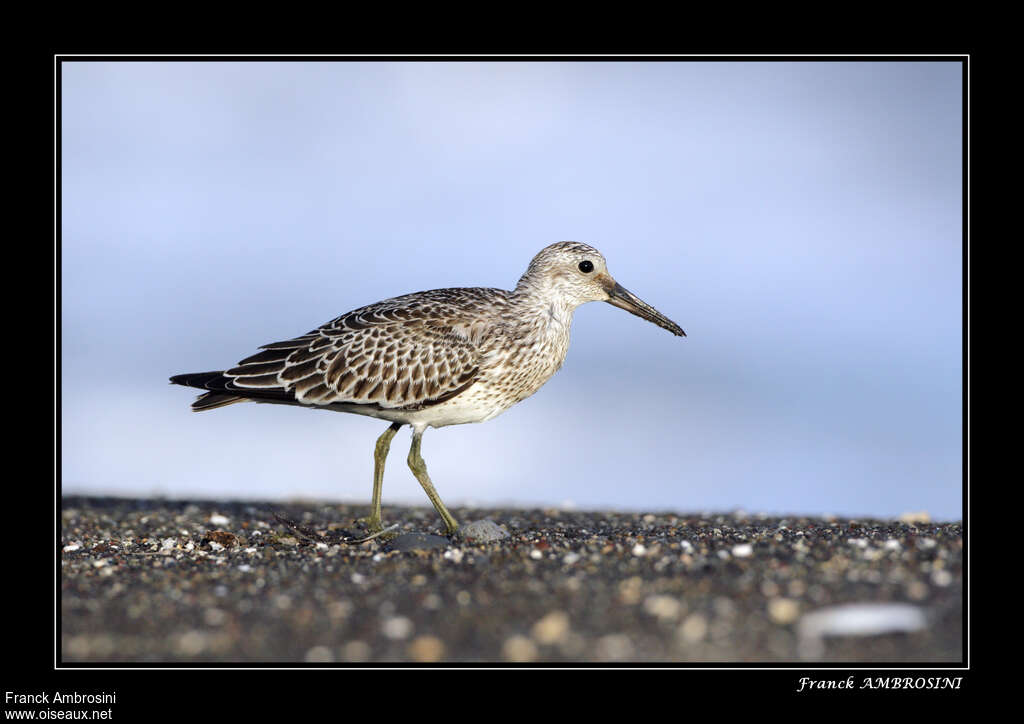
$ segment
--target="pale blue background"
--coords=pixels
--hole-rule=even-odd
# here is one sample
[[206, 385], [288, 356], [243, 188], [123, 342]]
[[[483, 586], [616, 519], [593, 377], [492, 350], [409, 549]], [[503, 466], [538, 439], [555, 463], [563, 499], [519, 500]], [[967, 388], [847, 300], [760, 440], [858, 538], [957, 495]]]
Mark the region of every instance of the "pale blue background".
[[[535, 252], [554, 240], [583, 240], [602, 249], [617, 280], [683, 326], [685, 340], [603, 303], [578, 309], [567, 364], [538, 394], [489, 423], [427, 431], [423, 454], [448, 505], [573, 505], [580, 508], [895, 516], [924, 509], [937, 519], [959, 519], [962, 511], [962, 219], [961, 66], [954, 62], [72, 62], [61, 67], [61, 470], [64, 493], [369, 501], [373, 442], [387, 424], [369, 418], [263, 405], [238, 405], [199, 415], [188, 411], [193, 392], [166, 382], [175, 373], [223, 369], [267, 343], [300, 334], [351, 308], [401, 293], [443, 286], [513, 286]], [[429, 504], [404, 462], [409, 432], [395, 439], [383, 501]]]

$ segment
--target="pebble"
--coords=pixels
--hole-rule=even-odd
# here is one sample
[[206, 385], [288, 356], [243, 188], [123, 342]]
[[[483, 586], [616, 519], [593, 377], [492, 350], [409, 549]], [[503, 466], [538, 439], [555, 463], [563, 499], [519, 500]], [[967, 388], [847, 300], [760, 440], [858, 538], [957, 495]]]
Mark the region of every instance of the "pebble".
[[770, 619], [777, 624], [784, 625], [794, 622], [799, 617], [799, 604], [791, 599], [779, 597], [771, 599], [768, 603], [768, 611]]
[[912, 632], [925, 628], [927, 622], [922, 609], [914, 605], [893, 603], [856, 603], [827, 607], [804, 615], [799, 622], [799, 633], [802, 638], [819, 638], [827, 636], [864, 636], [895, 632]]
[[369, 661], [372, 655], [372, 650], [368, 643], [361, 640], [354, 640], [346, 643], [341, 649], [342, 660], [350, 662], [362, 662]]
[[205, 610], [203, 615], [204, 621], [207, 625], [216, 627], [222, 625], [228, 618], [227, 614], [221, 609], [213, 607]]
[[739, 544], [732, 548], [731, 552], [734, 557], [741, 558], [750, 557], [753, 552], [753, 546], [750, 544]]
[[181, 655], [187, 657], [194, 657], [201, 653], [206, 647], [207, 640], [205, 635], [202, 631], [192, 630], [178, 636], [175, 641], [175, 649]]
[[607, 660], [614, 661], [626, 659], [633, 653], [634, 647], [630, 638], [624, 634], [616, 633], [603, 636], [598, 640], [596, 647], [596, 655], [599, 660]]
[[441, 549], [448, 547], [451, 544], [448, 538], [443, 536], [421, 533], [404, 533], [387, 542], [387, 548], [396, 551], [411, 551]]
[[643, 604], [644, 610], [648, 613], [663, 621], [669, 621], [676, 620], [679, 616], [682, 610], [682, 606], [678, 599], [674, 597], [665, 595], [652, 595], [644, 599]]
[[516, 663], [525, 663], [534, 661], [538, 655], [538, 651], [536, 645], [527, 637], [520, 635], [515, 635], [506, 639], [502, 645], [502, 656], [504, 660]]
[[310, 648], [304, 655], [304, 661], [310, 663], [328, 663], [334, 661], [334, 655], [329, 647], [321, 645], [317, 645]]
[[909, 524], [923, 523], [927, 523], [931, 522], [930, 514], [926, 511], [920, 511], [918, 512], [906, 512], [900, 515], [898, 519], [901, 522]]
[[504, 539], [510, 536], [509, 532], [502, 526], [489, 519], [485, 519], [468, 523], [460, 527], [458, 531], [458, 536], [468, 542], [477, 543], [489, 543]]
[[924, 583], [918, 580], [912, 580], [906, 586], [906, 593], [907, 597], [913, 600], [923, 600], [929, 595], [929, 587]]
[[444, 658], [445, 648], [443, 641], [435, 636], [431, 635], [422, 635], [415, 638], [409, 645], [407, 651], [409, 656], [413, 661], [421, 663], [429, 663], [441, 661]]
[[638, 576], [633, 576], [620, 582], [618, 587], [620, 600], [627, 605], [632, 605], [638, 603], [641, 598], [641, 593], [643, 586], [643, 579]]
[[409, 618], [402, 616], [395, 616], [385, 620], [382, 626], [382, 632], [388, 638], [394, 640], [400, 640], [408, 638], [413, 630], [413, 623]]
[[531, 630], [532, 637], [539, 643], [545, 645], [552, 645], [562, 643], [567, 640], [570, 628], [568, 615], [563, 611], [553, 611], [543, 617], [534, 624]]
[[333, 620], [339, 620], [344, 619], [350, 615], [353, 609], [352, 603], [346, 600], [331, 601], [327, 606], [327, 612], [329, 617]]
[[[857, 521], [803, 516], [738, 518], [733, 514], [671, 514], [521, 510], [496, 510], [476, 515], [504, 523], [513, 535], [484, 545], [414, 531], [433, 529], [436, 517], [430, 508], [389, 507], [389, 517], [402, 522], [403, 534], [355, 545], [298, 538], [274, 519], [272, 505], [188, 502], [66, 497], [62, 505], [60, 546], [75, 546], [61, 557], [61, 652], [68, 662], [139, 661], [446, 662], [535, 662], [796, 661], [814, 648], [842, 662], [921, 661], [957, 663], [962, 648], [963, 543], [960, 523], [904, 523], [860, 517]], [[835, 606], [896, 602], [928, 612], [928, 625], [907, 636], [861, 633], [815, 633], [812, 615]], [[284, 513], [334, 540], [365, 512], [365, 506], [293, 504]], [[216, 531], [212, 516], [227, 518], [231, 526]]]
[[703, 640], [707, 634], [708, 624], [706, 617], [698, 613], [694, 613], [687, 617], [678, 630], [678, 634], [685, 642], [692, 643]]

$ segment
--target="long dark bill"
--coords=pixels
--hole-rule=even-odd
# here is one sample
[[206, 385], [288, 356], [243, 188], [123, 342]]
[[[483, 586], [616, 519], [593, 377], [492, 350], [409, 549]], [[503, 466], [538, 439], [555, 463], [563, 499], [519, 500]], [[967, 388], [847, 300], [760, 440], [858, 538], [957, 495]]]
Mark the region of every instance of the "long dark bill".
[[612, 305], [623, 309], [633, 314], [649, 321], [667, 330], [678, 336], [686, 336], [684, 331], [675, 323], [616, 282], [606, 288], [610, 296], [607, 302]]

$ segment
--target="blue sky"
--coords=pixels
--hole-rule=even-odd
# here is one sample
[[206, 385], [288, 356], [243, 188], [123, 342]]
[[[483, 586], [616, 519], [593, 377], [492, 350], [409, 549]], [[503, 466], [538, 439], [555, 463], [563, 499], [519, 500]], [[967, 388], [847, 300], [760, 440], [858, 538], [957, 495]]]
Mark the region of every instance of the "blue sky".
[[[61, 472], [64, 492], [369, 502], [374, 441], [387, 425], [360, 416], [251, 404], [191, 414], [192, 391], [166, 383], [171, 374], [227, 368], [268, 342], [295, 336], [355, 307], [410, 291], [451, 286], [513, 287], [535, 253], [554, 240], [581, 240], [600, 248], [617, 280], [685, 328], [684, 340], [609, 305], [593, 303], [578, 309], [566, 365], [539, 393], [488, 423], [427, 431], [422, 449], [440, 494], [449, 505], [563, 505], [630, 510], [725, 511], [891, 516], [924, 509], [940, 520], [962, 516], [962, 70], [951, 62], [82, 62], [61, 68]], [[396, 436], [384, 486], [384, 503], [429, 504], [404, 462], [409, 432]]]

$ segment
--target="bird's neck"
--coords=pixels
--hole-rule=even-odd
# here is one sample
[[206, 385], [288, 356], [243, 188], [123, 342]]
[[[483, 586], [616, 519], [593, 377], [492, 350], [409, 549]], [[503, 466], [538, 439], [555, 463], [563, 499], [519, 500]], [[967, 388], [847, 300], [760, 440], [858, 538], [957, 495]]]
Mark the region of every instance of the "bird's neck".
[[515, 291], [511, 295], [513, 314], [519, 323], [539, 329], [546, 336], [568, 336], [576, 306], [569, 301], [566, 296], [553, 287], [542, 288], [526, 280], [521, 280]]

